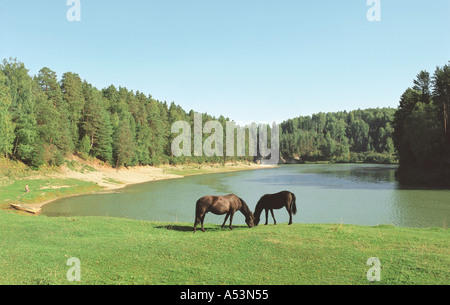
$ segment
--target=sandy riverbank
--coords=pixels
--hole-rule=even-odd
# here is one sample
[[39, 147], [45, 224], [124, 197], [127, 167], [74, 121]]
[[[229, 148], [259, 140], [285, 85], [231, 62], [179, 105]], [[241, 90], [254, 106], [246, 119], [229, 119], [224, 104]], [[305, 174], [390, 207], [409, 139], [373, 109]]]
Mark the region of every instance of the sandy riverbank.
[[169, 179], [182, 178], [183, 176], [164, 173], [166, 172], [161, 168], [146, 166], [136, 167], [116, 169], [108, 167], [99, 167], [95, 168], [96, 171], [83, 172], [73, 171], [66, 167], [61, 168], [61, 174], [54, 175], [54, 178], [61, 179], [76, 179], [91, 182], [97, 184], [105, 190], [114, 190], [122, 188], [132, 184], [136, 184], [160, 180]]
[[137, 184], [161, 180], [176, 179], [191, 175], [217, 173], [235, 171], [251, 170], [273, 168], [273, 166], [262, 165], [250, 163], [230, 163], [223, 165], [187, 165], [152, 167], [153, 166], [142, 166], [117, 169], [105, 166], [97, 165], [93, 165], [94, 171], [82, 172], [72, 170], [65, 166], [61, 168], [61, 173], [53, 176], [54, 178], [61, 179], [76, 179], [91, 182], [100, 186], [105, 190], [116, 190], [133, 184]]

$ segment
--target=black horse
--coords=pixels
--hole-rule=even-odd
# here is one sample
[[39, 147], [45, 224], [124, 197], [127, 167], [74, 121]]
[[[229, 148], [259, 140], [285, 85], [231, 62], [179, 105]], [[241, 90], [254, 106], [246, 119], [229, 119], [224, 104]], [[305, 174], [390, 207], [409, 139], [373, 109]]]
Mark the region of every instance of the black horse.
[[293, 224], [292, 223], [292, 215], [297, 213], [296, 200], [295, 194], [288, 191], [284, 191], [276, 194], [267, 194], [261, 197], [256, 206], [254, 215], [255, 219], [255, 227], [259, 224], [260, 220], [260, 216], [263, 210], [265, 210], [266, 217], [266, 221], [265, 225], [269, 224], [268, 223], [268, 211], [270, 210], [272, 216], [275, 224], [277, 223], [274, 216], [273, 209], [280, 209], [286, 207], [290, 217], [289, 221], [289, 225]]
[[194, 227], [194, 233], [196, 232], [196, 228], [199, 223], [201, 223], [201, 230], [205, 233], [204, 225], [204, 221], [205, 215], [209, 212], [218, 215], [222, 215], [226, 214], [225, 220], [222, 226], [223, 229], [227, 221], [230, 216], [230, 225], [229, 227], [232, 231], [232, 222], [235, 212], [239, 210], [245, 216], [247, 224], [250, 228], [254, 226], [254, 218], [253, 214], [245, 202], [240, 198], [233, 194], [225, 196], [206, 196], [199, 199], [196, 204], [196, 217]]

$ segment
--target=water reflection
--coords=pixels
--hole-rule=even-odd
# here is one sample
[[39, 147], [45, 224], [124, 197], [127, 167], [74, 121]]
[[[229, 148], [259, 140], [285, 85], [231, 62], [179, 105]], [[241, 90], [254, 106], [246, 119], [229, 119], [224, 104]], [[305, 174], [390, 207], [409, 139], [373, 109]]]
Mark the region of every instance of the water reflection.
[[256, 179], [268, 184], [292, 186], [317, 186], [325, 188], [344, 189], [391, 189], [396, 186], [395, 176], [396, 166], [389, 166], [344, 164], [340, 165], [328, 165], [282, 166], [284, 173], [275, 170], [272, 175]]
[[216, 193], [223, 194], [228, 194], [232, 192], [232, 190], [231, 186], [227, 183], [227, 179], [223, 179], [226, 178], [231, 178], [239, 174], [231, 172], [232, 173], [216, 174], [204, 175], [194, 176], [192, 177], [193, 183], [195, 180], [195, 183], [200, 185], [209, 187], [215, 191], [214, 194]]

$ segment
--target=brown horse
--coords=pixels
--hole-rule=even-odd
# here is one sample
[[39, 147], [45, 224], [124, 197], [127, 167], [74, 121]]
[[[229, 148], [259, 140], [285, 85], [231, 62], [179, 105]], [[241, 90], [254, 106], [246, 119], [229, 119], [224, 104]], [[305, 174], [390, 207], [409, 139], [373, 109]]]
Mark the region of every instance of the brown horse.
[[209, 212], [218, 215], [222, 215], [226, 214], [225, 220], [222, 226], [223, 229], [227, 221], [230, 216], [230, 223], [229, 227], [232, 231], [232, 222], [235, 212], [239, 210], [245, 216], [247, 224], [250, 228], [254, 226], [254, 218], [253, 214], [244, 201], [240, 198], [233, 194], [225, 196], [206, 196], [199, 199], [196, 204], [196, 217], [194, 227], [194, 233], [196, 232], [196, 228], [199, 223], [201, 223], [201, 230], [205, 233], [204, 225], [204, 221], [205, 215]]
[[289, 221], [289, 225], [293, 224], [292, 223], [292, 214], [296, 215], [297, 211], [296, 202], [296, 198], [294, 194], [288, 191], [284, 191], [276, 194], [267, 194], [261, 197], [256, 206], [254, 215], [255, 219], [255, 227], [259, 224], [260, 220], [260, 216], [263, 210], [265, 210], [266, 217], [266, 221], [265, 225], [269, 224], [268, 223], [268, 211], [270, 210], [272, 217], [276, 226], [276, 221], [274, 216], [273, 209], [280, 209], [286, 207], [290, 217]]

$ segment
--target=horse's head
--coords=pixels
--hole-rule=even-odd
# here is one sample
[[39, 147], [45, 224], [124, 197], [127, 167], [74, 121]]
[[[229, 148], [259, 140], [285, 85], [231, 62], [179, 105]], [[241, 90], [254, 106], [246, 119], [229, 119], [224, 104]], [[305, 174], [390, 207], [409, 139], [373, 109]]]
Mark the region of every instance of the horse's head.
[[254, 216], [254, 225], [257, 226], [259, 225], [260, 220], [260, 216], [258, 215], [256, 216]]
[[239, 198], [241, 203], [241, 207], [240, 209], [241, 211], [244, 215], [246, 219], [246, 224], [251, 228], [255, 226], [254, 223], [254, 216], [248, 206], [242, 198]]
[[246, 216], [246, 223], [250, 229], [251, 228], [255, 226], [255, 225], [253, 213], [252, 213], [248, 216]]
[[264, 203], [264, 198], [267, 196], [265, 195], [261, 197], [256, 206], [254, 214], [254, 222], [255, 226], [259, 226], [258, 225], [260, 221], [260, 216], [262, 212]]

